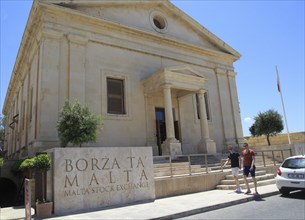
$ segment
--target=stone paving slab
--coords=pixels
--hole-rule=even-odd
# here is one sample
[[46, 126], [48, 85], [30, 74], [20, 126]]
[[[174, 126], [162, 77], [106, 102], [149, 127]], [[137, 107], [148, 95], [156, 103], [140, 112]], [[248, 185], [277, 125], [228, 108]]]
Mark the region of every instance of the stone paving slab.
[[[218, 209], [254, 200], [260, 200], [265, 197], [280, 194], [274, 183], [270, 185], [258, 187], [259, 196], [251, 195], [246, 195], [243, 193], [236, 193], [231, 190], [214, 190], [190, 194], [160, 199], [158, 199], [152, 202], [133, 204], [125, 206], [119, 207], [118, 206], [85, 212], [77, 213], [70, 213], [69, 215], [61, 216], [57, 216], [53, 215], [49, 220], [66, 220], [71, 219], [75, 220], [98, 219], [108, 220], [115, 219], [157, 219], [161, 220], [166, 219], [173, 219]], [[18, 208], [1, 208], [1, 219], [23, 219], [25, 216], [25, 209], [20, 207]]]

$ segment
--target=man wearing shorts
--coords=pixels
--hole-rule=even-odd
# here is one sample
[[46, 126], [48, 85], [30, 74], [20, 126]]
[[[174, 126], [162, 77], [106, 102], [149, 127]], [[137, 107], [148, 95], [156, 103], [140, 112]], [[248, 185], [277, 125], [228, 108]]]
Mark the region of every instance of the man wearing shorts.
[[232, 174], [234, 178], [236, 186], [236, 188], [235, 192], [237, 193], [241, 193], [240, 183], [239, 182], [238, 178], [240, 167], [240, 154], [237, 152], [235, 152], [232, 146], [228, 146], [228, 151], [231, 153], [228, 156], [228, 158], [224, 165], [225, 166], [230, 160], [231, 162], [231, 164]]
[[245, 182], [247, 189], [248, 190], [244, 193], [246, 194], [250, 194], [251, 192], [247, 178], [249, 175], [250, 172], [254, 185], [254, 187], [255, 191], [254, 194], [258, 194], [257, 189], [257, 185], [255, 175], [255, 152], [251, 149], [249, 149], [249, 147], [248, 143], [244, 143], [243, 146], [245, 148], [242, 152], [243, 174], [244, 182]]

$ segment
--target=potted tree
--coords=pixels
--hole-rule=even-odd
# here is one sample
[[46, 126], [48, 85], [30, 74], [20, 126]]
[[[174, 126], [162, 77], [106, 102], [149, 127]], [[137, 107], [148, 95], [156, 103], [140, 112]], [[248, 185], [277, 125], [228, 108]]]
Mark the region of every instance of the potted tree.
[[46, 171], [48, 171], [51, 167], [51, 160], [48, 154], [41, 154], [37, 156], [36, 156], [34, 161], [34, 165], [36, 169], [37, 172], [41, 172], [42, 176], [42, 198], [37, 200], [36, 205], [36, 213], [37, 217], [42, 218], [50, 217], [52, 213], [53, 206], [53, 202], [49, 201], [46, 200], [45, 193], [45, 177]]
[[[33, 178], [33, 171], [35, 167], [34, 163], [35, 159], [36, 158], [28, 158], [22, 161], [21, 162], [18, 169], [19, 169], [19, 171], [23, 172], [25, 177], [29, 178], [29, 179]], [[16, 165], [17, 167], [18, 165], [18, 161]]]

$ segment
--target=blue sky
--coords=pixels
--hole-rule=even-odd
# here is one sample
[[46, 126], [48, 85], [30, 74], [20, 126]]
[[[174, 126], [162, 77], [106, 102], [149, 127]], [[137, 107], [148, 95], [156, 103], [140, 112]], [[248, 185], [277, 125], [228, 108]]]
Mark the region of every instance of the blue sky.
[[[236, 78], [244, 135], [249, 136], [249, 128], [253, 122], [253, 119], [258, 113], [273, 109], [283, 115], [283, 109], [280, 94], [277, 90], [276, 81], [276, 64], [278, 66], [289, 131], [294, 132], [305, 131], [305, 117], [304, 107], [305, 103], [304, 54], [305, 46], [304, 25], [304, 13], [305, 9], [304, 0], [270, 1], [235, 1], [225, 0], [219, 1], [193, 0], [172, 0], [171, 2], [199, 23], [239, 52], [243, 57], [233, 65], [237, 74]], [[0, 70], [1, 84], [0, 109], [2, 110], [6, 92], [30, 9], [32, 4], [32, 0], [0, 0], [1, 4], [1, 53]], [[288, 132], [286, 125], [282, 133]]]

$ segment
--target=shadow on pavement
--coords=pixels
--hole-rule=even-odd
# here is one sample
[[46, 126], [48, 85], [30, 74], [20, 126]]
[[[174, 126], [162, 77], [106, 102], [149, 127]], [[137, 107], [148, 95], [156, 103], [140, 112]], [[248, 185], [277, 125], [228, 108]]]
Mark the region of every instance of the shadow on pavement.
[[281, 195], [281, 197], [289, 198], [294, 199], [298, 199], [305, 200], [305, 190], [300, 190], [296, 191], [289, 192], [291, 193], [288, 195]]

